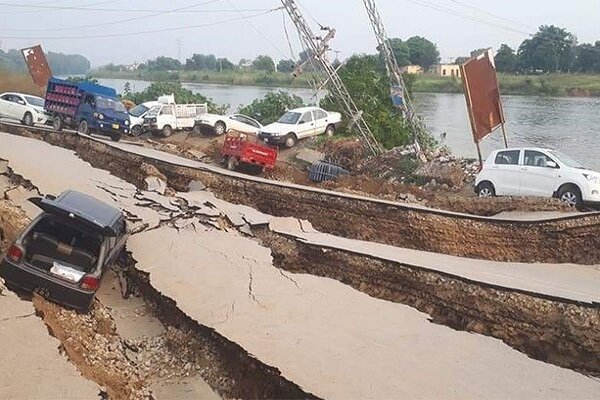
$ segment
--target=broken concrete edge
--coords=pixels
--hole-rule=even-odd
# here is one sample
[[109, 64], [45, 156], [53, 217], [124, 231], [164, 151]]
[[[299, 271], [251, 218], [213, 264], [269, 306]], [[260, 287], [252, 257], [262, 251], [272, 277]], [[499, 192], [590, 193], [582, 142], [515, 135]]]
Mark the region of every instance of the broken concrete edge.
[[[325, 195], [395, 207], [402, 210], [413, 211], [448, 217], [474, 220], [478, 221], [517, 224], [555, 222], [580, 219], [589, 216], [600, 216], [600, 211], [558, 217], [524, 220], [505, 218], [497, 218], [467, 214], [431, 208], [414, 204], [397, 202], [341, 192], [300, 185], [292, 183], [272, 180], [231, 171], [179, 156], [157, 150], [140, 147], [140, 149], [132, 148], [128, 151], [122, 148], [118, 142], [113, 142], [104, 138], [81, 135], [74, 131], [63, 131], [62, 135], [69, 134], [82, 140], [87, 140], [102, 144], [124, 153], [134, 154], [148, 160], [167, 164], [174, 167], [186, 167], [206, 172], [256, 183], [261, 183], [285, 188], [311, 192]], [[57, 133], [44, 128], [32, 127], [27, 130], [47, 133]], [[0, 121], [0, 128], [7, 127], [24, 129], [20, 126]], [[151, 153], [161, 153], [167, 157], [161, 158], [147, 154], [149, 149]], [[25, 136], [20, 132], [8, 128], [7, 133]]]
[[285, 378], [279, 369], [264, 363], [248, 352], [239, 345], [223, 336], [213, 328], [203, 325], [189, 316], [179, 309], [175, 300], [164, 295], [154, 288], [150, 282], [150, 274], [142, 271], [135, 267], [136, 262], [129, 253], [130, 265], [127, 271], [128, 277], [137, 288], [145, 299], [156, 307], [161, 322], [167, 326], [177, 326], [193, 332], [206, 340], [213, 342], [220, 353], [218, 359], [224, 363], [235, 362], [235, 367], [223, 372], [236, 382], [249, 380], [260, 382], [259, 387], [247, 388], [248, 392], [244, 391], [240, 386], [236, 384], [238, 391], [224, 393], [217, 382], [208, 382], [217, 392], [230, 398], [261, 398], [284, 399], [320, 399], [316, 396], [304, 391], [301, 387]]
[[379, 299], [403, 304], [430, 315], [432, 322], [458, 330], [468, 331], [499, 339], [511, 347], [535, 359], [600, 378], [600, 335], [598, 330], [590, 327], [600, 326], [600, 306], [562, 301], [462, 279], [428, 270], [334, 248], [325, 249], [299, 241], [292, 237], [263, 228], [254, 230], [263, 245], [271, 249], [275, 265], [291, 273], [300, 273], [334, 279], [364, 293]]
[[[361, 201], [337, 195], [333, 196], [271, 184], [259, 183], [251, 180], [234, 178], [221, 173], [217, 174], [193, 167], [195, 163], [184, 159], [186, 166], [180, 166], [154, 158], [147, 157], [106, 145], [104, 141], [96, 141], [78, 136], [52, 133], [46, 135], [34, 134], [21, 128], [12, 134], [42, 141], [76, 152], [80, 158], [123, 179], [140, 187], [144, 184], [141, 174], [130, 166], [150, 163], [167, 176], [171, 187], [181, 191], [187, 191], [191, 180], [201, 180], [219, 197], [231, 203], [250, 205], [264, 212], [278, 216], [293, 216], [309, 219], [320, 231], [348, 238], [373, 241], [396, 246], [471, 258], [503, 261], [594, 264], [600, 261], [600, 237], [596, 234], [600, 219], [598, 214], [584, 214], [559, 220], [538, 222], [527, 220], [506, 221], [468, 216], [457, 218], [444, 214], [424, 213], [418, 209], [397, 207], [373, 201]], [[152, 152], [161, 156], [171, 156], [160, 152]]]

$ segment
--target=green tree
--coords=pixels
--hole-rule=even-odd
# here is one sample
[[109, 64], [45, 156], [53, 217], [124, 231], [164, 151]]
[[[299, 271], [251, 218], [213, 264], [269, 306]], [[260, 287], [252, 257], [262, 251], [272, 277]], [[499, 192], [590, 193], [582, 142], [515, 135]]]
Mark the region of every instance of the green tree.
[[517, 68], [518, 60], [516, 55], [513, 49], [506, 44], [502, 44], [495, 57], [495, 61], [496, 67], [498, 72], [512, 73], [516, 72]]
[[440, 54], [435, 44], [424, 38], [419, 36], [415, 36], [408, 39], [406, 43], [410, 51], [410, 63], [422, 66], [426, 71], [433, 65], [440, 61]]
[[225, 58], [218, 58], [217, 61], [217, 67], [219, 71], [234, 70], [236, 65], [232, 63], [229, 59]]
[[[376, 56], [362, 55], [350, 57], [339, 71], [340, 76], [357, 106], [363, 113], [363, 117], [373, 132], [378, 141], [387, 148], [410, 144], [412, 135], [409, 128], [399, 112], [393, 107], [390, 97], [390, 90], [388, 77], [380, 67], [380, 59]], [[328, 110], [342, 112], [344, 111], [334, 95], [329, 94], [321, 102], [321, 107]], [[421, 143], [427, 145], [432, 143], [431, 137], [421, 138]]]
[[394, 55], [399, 66], [405, 66], [411, 64], [410, 53], [410, 49], [406, 43], [402, 39], [398, 38], [391, 38], [393, 39], [388, 39], [388, 43], [393, 51]]
[[303, 105], [302, 99], [298, 96], [281, 91], [277, 92], [269, 92], [264, 98], [255, 100], [249, 105], [241, 109], [240, 108], [240, 113], [247, 115], [260, 121], [265, 125], [277, 121], [287, 110], [300, 107]]
[[180, 70], [182, 66], [180, 61], [176, 59], [168, 57], [160, 56], [155, 59], [147, 61], [147, 69], [151, 71], [163, 71]]
[[466, 63], [468, 60], [469, 62], [470, 57], [466, 57], [462, 56], [464, 57], [457, 57], [454, 62], [455, 64], [460, 65]]
[[261, 71], [274, 72], [276, 68], [275, 69], [275, 64], [273, 60], [270, 56], [266, 55], [260, 55], [253, 61], [252, 65], [253, 69]]
[[278, 64], [277, 65], [277, 71], [285, 73], [290, 73], [295, 70], [296, 65], [295, 61], [290, 59], [286, 60], [280, 60]]
[[600, 72], [600, 41], [596, 41], [594, 45], [588, 43], [578, 46], [577, 51], [577, 58], [575, 68], [578, 72], [589, 73], [596, 73]]
[[186, 70], [218, 70], [218, 64], [216, 56], [211, 54], [210, 55], [198, 54], [193, 54], [191, 58], [187, 59], [185, 65]]
[[526, 72], [530, 72], [539, 70], [545, 72], [570, 72], [576, 61], [576, 56], [575, 51], [577, 42], [576, 38], [573, 34], [562, 28], [551, 25], [552, 26], [541, 26], [536, 34], [530, 39], [523, 41], [518, 51], [518, 55], [520, 68]]

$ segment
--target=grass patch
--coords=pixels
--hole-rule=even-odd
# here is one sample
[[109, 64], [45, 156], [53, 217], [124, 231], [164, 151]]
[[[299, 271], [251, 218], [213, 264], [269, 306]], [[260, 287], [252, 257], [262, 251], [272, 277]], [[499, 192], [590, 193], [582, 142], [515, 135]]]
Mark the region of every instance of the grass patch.
[[26, 74], [16, 73], [0, 70], [0, 93], [9, 92], [17, 92], [35, 95], [38, 96], [43, 95], [40, 91], [34, 84], [30, 76]]

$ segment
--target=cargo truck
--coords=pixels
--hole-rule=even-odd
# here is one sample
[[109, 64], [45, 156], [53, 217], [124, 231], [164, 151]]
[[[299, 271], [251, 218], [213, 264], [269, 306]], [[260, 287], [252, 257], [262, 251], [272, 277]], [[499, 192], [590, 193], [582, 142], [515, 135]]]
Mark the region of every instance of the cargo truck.
[[81, 82], [73, 82], [52, 77], [48, 83], [44, 108], [51, 116], [54, 130], [60, 131], [65, 127], [76, 129], [81, 134], [97, 133], [109, 137], [115, 141], [120, 140], [121, 136], [129, 133], [130, 125], [129, 114], [114, 89], [85, 81]]
[[181, 130], [200, 130], [199, 125], [197, 126], [196, 122], [199, 117], [209, 111], [206, 103], [200, 104], [176, 104], [174, 95], [168, 95], [157, 98], [160, 104], [150, 109], [144, 118], [144, 123], [143, 125], [144, 131], [149, 131], [164, 137], [170, 136], [174, 131]]

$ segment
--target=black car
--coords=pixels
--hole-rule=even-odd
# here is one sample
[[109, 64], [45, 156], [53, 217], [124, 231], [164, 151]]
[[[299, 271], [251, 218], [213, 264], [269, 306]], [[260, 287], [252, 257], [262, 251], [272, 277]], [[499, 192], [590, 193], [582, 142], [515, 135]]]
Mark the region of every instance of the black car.
[[124, 247], [127, 236], [125, 217], [121, 211], [88, 195], [74, 191], [65, 191], [57, 197], [35, 198], [29, 199], [44, 211], [34, 220], [14, 242], [0, 262], [0, 275], [6, 282], [8, 286], [32, 292], [36, 291], [46, 298], [87, 313], [92, 303], [103, 273], [118, 257]]

